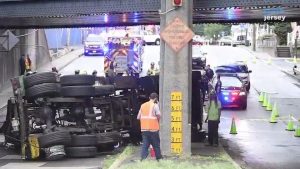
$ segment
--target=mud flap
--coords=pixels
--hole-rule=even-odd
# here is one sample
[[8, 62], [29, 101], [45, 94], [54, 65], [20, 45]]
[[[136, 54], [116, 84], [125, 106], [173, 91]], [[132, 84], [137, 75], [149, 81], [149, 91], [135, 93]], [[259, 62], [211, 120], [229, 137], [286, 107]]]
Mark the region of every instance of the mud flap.
[[31, 134], [30, 134], [28, 138], [28, 143], [26, 144], [27, 143], [22, 144], [22, 149], [21, 156], [23, 160], [34, 160], [39, 158], [40, 156], [40, 151], [38, 139], [37, 135]]

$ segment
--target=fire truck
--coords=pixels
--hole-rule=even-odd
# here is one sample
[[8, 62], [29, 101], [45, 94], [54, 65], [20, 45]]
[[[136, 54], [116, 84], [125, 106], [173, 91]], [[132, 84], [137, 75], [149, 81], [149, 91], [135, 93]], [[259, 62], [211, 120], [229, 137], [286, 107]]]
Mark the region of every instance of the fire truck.
[[108, 47], [108, 51], [105, 57], [104, 62], [104, 72], [107, 73], [110, 68], [110, 66], [113, 66], [114, 72], [117, 74], [122, 74], [126, 73], [129, 75], [138, 77], [139, 75], [142, 71], [142, 63], [143, 65], [142, 56], [144, 51], [143, 40], [142, 38], [137, 36], [131, 37], [126, 36], [124, 37], [108, 37], [108, 41], [107, 45]]

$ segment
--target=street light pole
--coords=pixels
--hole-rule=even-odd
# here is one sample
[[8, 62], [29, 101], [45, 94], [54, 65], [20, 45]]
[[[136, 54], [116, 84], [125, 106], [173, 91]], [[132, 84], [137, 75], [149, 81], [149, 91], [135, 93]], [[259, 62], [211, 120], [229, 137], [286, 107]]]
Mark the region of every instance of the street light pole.
[[299, 36], [299, 33], [297, 29], [296, 33], [295, 44], [295, 51], [296, 49], [295, 54], [296, 56], [295, 57], [297, 60], [297, 40]]

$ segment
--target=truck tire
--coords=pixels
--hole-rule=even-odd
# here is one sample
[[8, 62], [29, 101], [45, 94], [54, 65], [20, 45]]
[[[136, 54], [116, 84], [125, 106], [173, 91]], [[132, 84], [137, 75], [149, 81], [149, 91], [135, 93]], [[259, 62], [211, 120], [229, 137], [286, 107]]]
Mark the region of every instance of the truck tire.
[[46, 83], [57, 83], [58, 81], [58, 77], [57, 73], [49, 72], [42, 72], [44, 73], [31, 74], [33, 75], [25, 76], [24, 79], [24, 84], [26, 89], [32, 87], [32, 86], [41, 84]]
[[114, 131], [112, 132], [98, 133], [96, 134], [97, 140], [97, 145], [106, 144], [114, 143], [118, 143], [121, 139], [121, 137], [120, 132]]
[[115, 93], [115, 87], [112, 85], [104, 85], [100, 86], [95, 86], [95, 96], [103, 96], [110, 95]]
[[114, 81], [116, 90], [128, 89], [132, 89], [137, 87], [137, 81], [134, 77], [130, 76], [118, 76], [114, 78]]
[[70, 145], [71, 141], [71, 136], [69, 132], [67, 131], [60, 131], [58, 132], [54, 132], [42, 135], [43, 136], [38, 137], [39, 142], [39, 146], [42, 148], [47, 148], [56, 145]]
[[60, 85], [57, 83], [44, 83], [42, 84], [36, 85], [29, 88], [25, 90], [25, 96], [29, 98], [44, 97], [49, 97], [58, 96], [60, 93]]
[[91, 75], [65, 75], [60, 78], [60, 82], [62, 86], [77, 86], [94, 85], [95, 83], [95, 77]]
[[71, 147], [79, 147], [92, 146], [96, 146], [97, 142], [97, 139], [95, 135], [91, 135], [85, 134], [87, 135], [72, 135], [71, 138]]
[[95, 87], [91, 86], [63, 86], [65, 87], [61, 87], [61, 95], [65, 97], [91, 97], [95, 95]]
[[81, 158], [86, 157], [84, 158], [91, 157], [95, 157], [97, 154], [97, 148], [95, 147], [67, 147], [65, 148], [66, 152], [66, 153], [68, 157]]

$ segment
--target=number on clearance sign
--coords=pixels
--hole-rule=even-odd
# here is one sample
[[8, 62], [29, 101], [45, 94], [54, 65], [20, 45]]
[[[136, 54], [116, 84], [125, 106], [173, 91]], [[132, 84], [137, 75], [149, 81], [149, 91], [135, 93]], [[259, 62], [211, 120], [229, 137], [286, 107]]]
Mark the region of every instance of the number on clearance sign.
[[182, 112], [181, 111], [179, 112], [171, 112], [171, 118], [172, 122], [181, 122], [182, 120]]
[[182, 143], [171, 143], [171, 149], [172, 153], [179, 154], [183, 153], [182, 152]]
[[182, 122], [171, 122], [171, 133], [181, 133], [182, 131]]
[[175, 112], [182, 111], [182, 101], [171, 101], [171, 112]]
[[174, 143], [182, 143], [182, 133], [171, 133], [171, 142]]
[[182, 99], [182, 93], [180, 92], [172, 92], [171, 95], [171, 101], [181, 101]]

